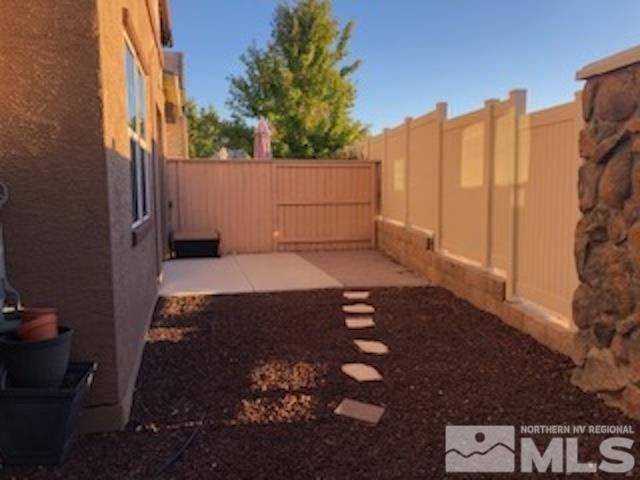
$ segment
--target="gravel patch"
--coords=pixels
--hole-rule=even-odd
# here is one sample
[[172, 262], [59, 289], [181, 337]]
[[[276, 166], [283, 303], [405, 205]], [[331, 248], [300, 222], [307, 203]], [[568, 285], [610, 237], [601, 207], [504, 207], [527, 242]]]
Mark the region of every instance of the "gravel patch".
[[[345, 327], [343, 290], [333, 290], [172, 299], [161, 300], [148, 339], [137, 387], [130, 424], [124, 432], [82, 436], [74, 446], [64, 466], [41, 468], [13, 468], [0, 470], [0, 478], [57, 479], [217, 478], [286, 479], [446, 479], [444, 449], [446, 425], [552, 425], [631, 425], [640, 433], [640, 425], [603, 405], [596, 397], [581, 392], [569, 383], [570, 361], [439, 287], [373, 289], [367, 302], [375, 307], [375, 328], [352, 331]], [[380, 423], [375, 427], [333, 413], [344, 398], [386, 407]], [[365, 361], [382, 373], [383, 381], [359, 384], [339, 371], [342, 364]], [[375, 356], [360, 354], [352, 344], [355, 338], [383, 341], [389, 348], [389, 355]], [[580, 460], [599, 459], [598, 446], [602, 437], [581, 437]], [[458, 474], [450, 478], [496, 478], [495, 474], [480, 475]], [[499, 475], [503, 478], [538, 478], [532, 474]], [[550, 474], [543, 478], [567, 478]], [[633, 453], [640, 459], [637, 445]]]

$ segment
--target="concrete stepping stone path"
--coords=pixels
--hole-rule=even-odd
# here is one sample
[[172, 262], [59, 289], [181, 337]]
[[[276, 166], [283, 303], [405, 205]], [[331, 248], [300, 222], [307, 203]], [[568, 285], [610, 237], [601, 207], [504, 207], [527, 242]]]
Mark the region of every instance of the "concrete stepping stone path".
[[377, 425], [385, 411], [384, 407], [379, 406], [358, 401], [350, 399], [343, 399], [334, 412], [335, 414], [351, 418], [368, 423], [373, 425]]
[[371, 314], [375, 313], [375, 309], [373, 306], [363, 303], [358, 303], [356, 304], [348, 305], [344, 305], [342, 308], [344, 313], [355, 314]]
[[[345, 323], [348, 329], [356, 330], [374, 327], [375, 323], [370, 315], [375, 313], [375, 307], [361, 301], [369, 299], [370, 293], [367, 291], [344, 291], [344, 299], [362, 302], [342, 306], [342, 311], [356, 316], [347, 316]], [[385, 407], [344, 398], [334, 411], [335, 414], [347, 417], [370, 424], [374, 426], [378, 424], [385, 411]], [[342, 373], [359, 382], [366, 382], [381, 381], [383, 377], [375, 367], [362, 363], [346, 363], [341, 366]], [[386, 355], [389, 351], [388, 347], [380, 341], [360, 339], [355, 339], [354, 344], [360, 352], [369, 354]]]
[[348, 364], [343, 364], [341, 368], [342, 372], [355, 380], [359, 382], [363, 382], [378, 381], [382, 380], [382, 376], [377, 369], [369, 365], [362, 363], [346, 363]]
[[379, 355], [386, 355], [389, 351], [388, 347], [382, 342], [370, 340], [355, 339], [354, 343], [359, 350], [363, 353]]
[[370, 292], [366, 291], [345, 291], [343, 294], [344, 298], [350, 300], [365, 300], [369, 298], [370, 294]]
[[375, 326], [373, 319], [369, 316], [362, 317], [348, 317], [345, 319], [345, 323], [348, 329], [361, 329], [370, 328]]

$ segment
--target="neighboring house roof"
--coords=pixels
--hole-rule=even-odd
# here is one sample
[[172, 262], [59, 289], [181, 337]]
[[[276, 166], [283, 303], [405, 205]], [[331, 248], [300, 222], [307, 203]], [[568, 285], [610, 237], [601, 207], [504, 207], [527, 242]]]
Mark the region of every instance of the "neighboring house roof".
[[250, 155], [243, 149], [227, 149], [229, 159], [238, 160], [240, 160], [251, 159]]
[[170, 11], [169, 0], [160, 0], [160, 4], [161, 38], [163, 45], [169, 47], [173, 46], [172, 24]]

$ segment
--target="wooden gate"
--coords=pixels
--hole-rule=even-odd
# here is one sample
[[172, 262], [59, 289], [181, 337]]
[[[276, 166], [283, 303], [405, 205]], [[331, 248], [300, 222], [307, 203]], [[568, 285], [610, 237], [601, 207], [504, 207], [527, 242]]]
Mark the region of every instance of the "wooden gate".
[[375, 230], [374, 219], [377, 213], [377, 163], [367, 161], [303, 160], [247, 161], [184, 160], [169, 160], [167, 166], [167, 177], [170, 227], [171, 231], [220, 231], [222, 252], [254, 252], [372, 248], [375, 244]]

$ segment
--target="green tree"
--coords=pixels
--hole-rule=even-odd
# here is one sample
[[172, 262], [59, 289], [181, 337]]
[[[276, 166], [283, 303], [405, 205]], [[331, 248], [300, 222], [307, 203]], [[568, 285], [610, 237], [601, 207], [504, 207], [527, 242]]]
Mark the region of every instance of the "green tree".
[[231, 119], [223, 120], [220, 125], [220, 140], [221, 144], [229, 148], [236, 149], [241, 149], [253, 156], [254, 129], [248, 126], [243, 120], [238, 117], [232, 117]]
[[184, 110], [188, 121], [189, 141], [189, 153], [192, 158], [204, 158], [213, 156], [219, 150], [220, 120], [218, 115], [214, 108], [210, 105], [205, 108], [197, 105], [194, 99], [190, 98], [184, 103]]
[[342, 30], [333, 16], [330, 0], [299, 0], [294, 3], [281, 3], [276, 9], [271, 38], [265, 50], [252, 45], [241, 58], [245, 68], [244, 75], [231, 77], [229, 106], [238, 116], [256, 119], [265, 117], [274, 126], [273, 151], [279, 157], [313, 158], [334, 156], [340, 149], [351, 144], [366, 134], [366, 126], [350, 118], [357, 92], [350, 78], [360, 65], [360, 60], [345, 64], [354, 24], [350, 21]]
[[242, 119], [235, 117], [229, 120], [222, 120], [212, 105], [205, 107], [199, 107], [194, 99], [190, 98], [185, 103], [184, 107], [186, 116], [188, 120], [189, 140], [189, 150], [191, 158], [206, 158], [214, 156], [223, 146], [234, 149], [243, 149], [251, 156], [253, 147], [253, 129], [247, 125]]

